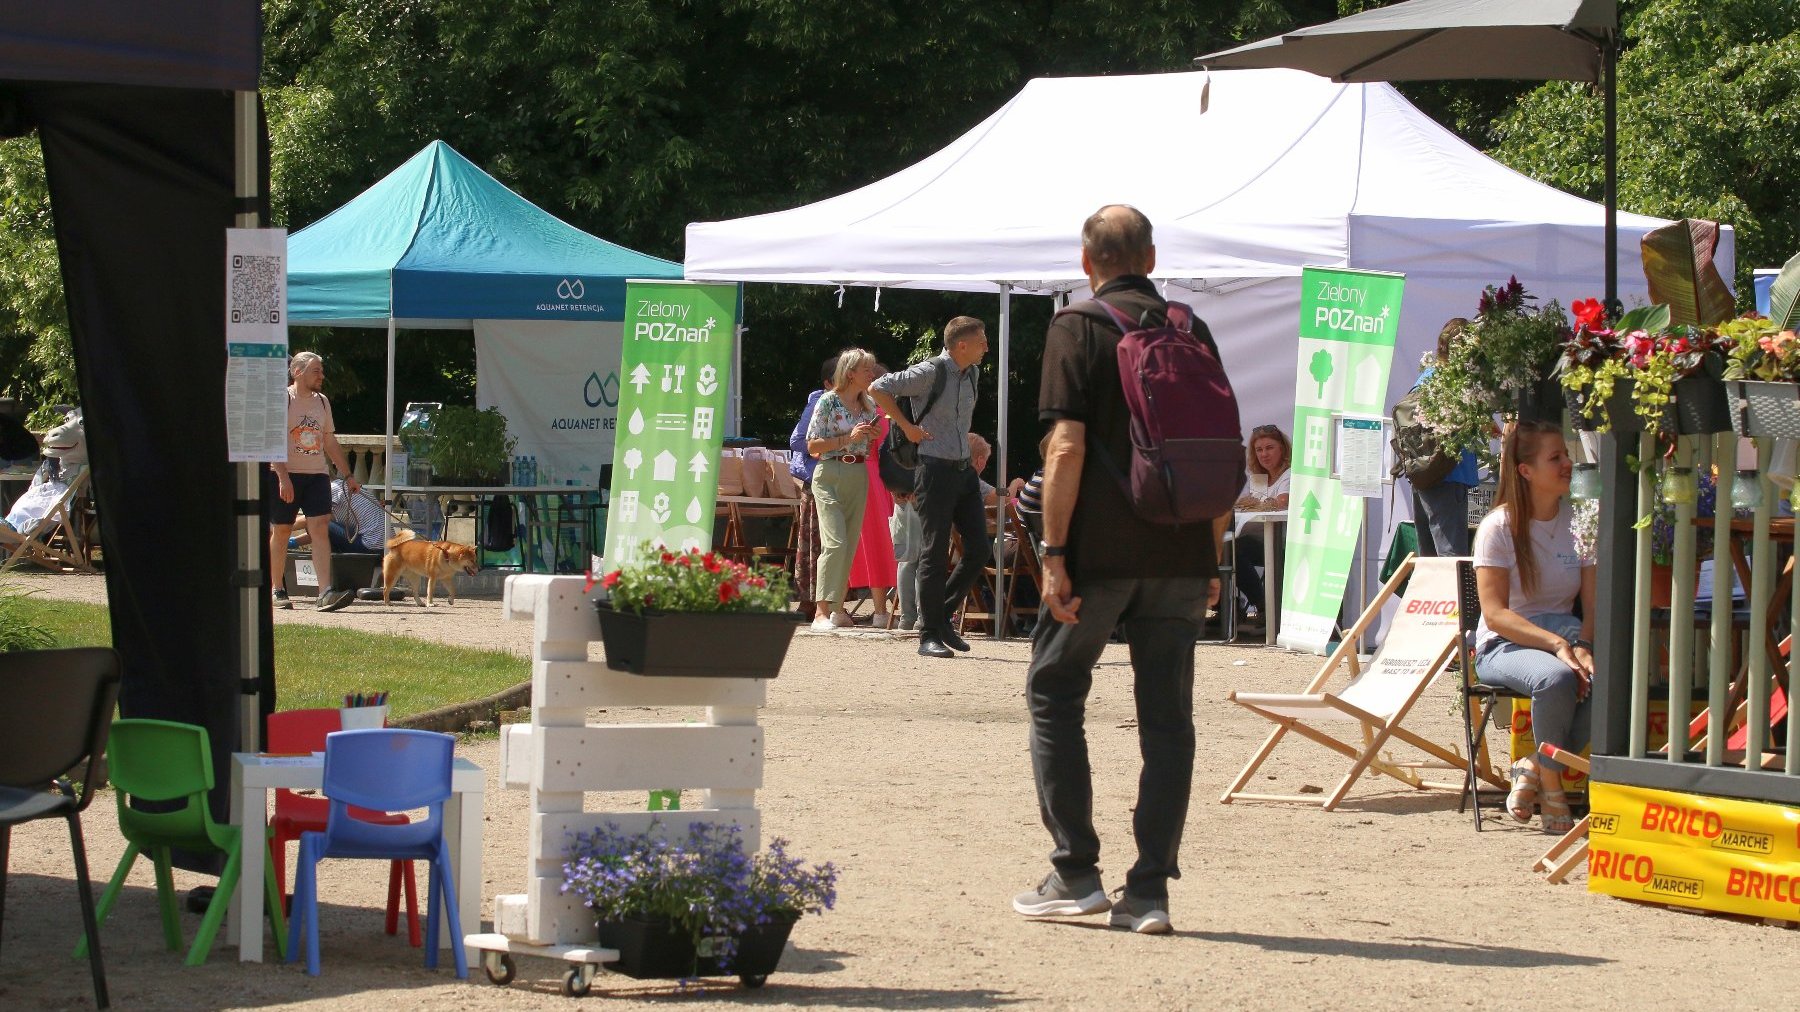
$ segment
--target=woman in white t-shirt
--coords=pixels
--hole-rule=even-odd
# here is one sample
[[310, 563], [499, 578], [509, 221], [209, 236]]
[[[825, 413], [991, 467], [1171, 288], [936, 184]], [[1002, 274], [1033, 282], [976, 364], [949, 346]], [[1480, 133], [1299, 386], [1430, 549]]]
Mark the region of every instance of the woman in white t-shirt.
[[[1573, 467], [1558, 425], [1528, 420], [1510, 427], [1505, 438], [1497, 503], [1476, 532], [1473, 554], [1482, 615], [1477, 634], [1475, 672], [1486, 683], [1506, 686], [1530, 697], [1535, 740], [1577, 753], [1586, 747], [1591, 728], [1588, 701], [1593, 672], [1592, 641], [1595, 611], [1595, 561], [1580, 557], [1574, 545], [1567, 494]], [[1544, 833], [1567, 833], [1573, 822], [1564, 791], [1561, 764], [1536, 754], [1514, 763], [1507, 807], [1514, 820], [1528, 822], [1536, 805]], [[1572, 614], [1578, 597], [1583, 618]]]

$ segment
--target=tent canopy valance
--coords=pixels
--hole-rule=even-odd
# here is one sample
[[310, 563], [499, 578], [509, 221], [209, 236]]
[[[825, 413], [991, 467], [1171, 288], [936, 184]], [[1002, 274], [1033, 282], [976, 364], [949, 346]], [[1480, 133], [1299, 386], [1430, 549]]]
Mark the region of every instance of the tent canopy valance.
[[391, 322], [408, 329], [468, 329], [472, 320], [621, 321], [625, 278], [680, 278], [680, 265], [613, 244], [573, 227], [519, 196], [442, 141], [434, 141], [387, 176], [325, 218], [292, 235], [289, 247], [289, 311], [293, 324], [386, 327]]

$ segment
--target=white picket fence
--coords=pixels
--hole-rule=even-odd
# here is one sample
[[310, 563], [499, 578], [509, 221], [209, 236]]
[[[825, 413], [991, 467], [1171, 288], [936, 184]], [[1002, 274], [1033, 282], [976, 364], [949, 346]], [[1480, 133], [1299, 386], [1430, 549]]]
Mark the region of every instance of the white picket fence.
[[[760, 850], [761, 829], [755, 794], [763, 782], [763, 734], [757, 715], [766, 698], [765, 680], [645, 677], [609, 670], [603, 661], [588, 661], [589, 644], [600, 639], [599, 622], [581, 576], [515, 575], [506, 581], [503, 612], [508, 619], [533, 621], [531, 720], [501, 728], [501, 787], [527, 791], [530, 814], [526, 893], [495, 896], [494, 931], [515, 942], [544, 946], [596, 943], [595, 919], [579, 902], [561, 893], [565, 851], [574, 834], [612, 823], [630, 834], [644, 831], [658, 818], [665, 833], [682, 834], [695, 821], [740, 825], [747, 850]], [[661, 790], [683, 788], [685, 802], [698, 796], [699, 806], [672, 813], [647, 811], [642, 793], [637, 808], [587, 811], [584, 792]], [[605, 708], [610, 719], [638, 707], [689, 707], [705, 711], [685, 723], [588, 722], [589, 709]]]

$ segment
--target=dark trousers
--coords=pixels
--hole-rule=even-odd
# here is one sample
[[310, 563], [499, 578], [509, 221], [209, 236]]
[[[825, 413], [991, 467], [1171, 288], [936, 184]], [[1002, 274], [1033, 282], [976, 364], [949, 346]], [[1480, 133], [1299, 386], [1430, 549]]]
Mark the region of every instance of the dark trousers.
[[1055, 622], [1047, 608], [1040, 612], [1027, 679], [1027, 696], [1031, 714], [1030, 748], [1041, 817], [1054, 841], [1051, 862], [1067, 881], [1095, 874], [1101, 848], [1093, 823], [1093, 790], [1084, 725], [1085, 708], [1095, 665], [1116, 624], [1122, 624], [1129, 645], [1142, 764], [1132, 828], [1139, 856], [1127, 875], [1126, 893], [1143, 898], [1167, 899], [1167, 879], [1180, 877], [1177, 857], [1190, 796], [1195, 747], [1193, 712], [1194, 649], [1203, 622], [1208, 581], [1196, 578], [1077, 580], [1073, 592], [1082, 599], [1077, 624]]
[[[981, 499], [978, 477], [966, 461], [948, 461], [924, 456], [915, 474], [916, 507], [920, 516], [921, 550], [918, 571], [918, 603], [921, 634], [949, 631], [949, 617], [981, 575], [992, 554], [984, 508]], [[961, 534], [963, 553], [953, 572], [948, 561], [952, 528]]]
[[1413, 491], [1415, 529], [1419, 543], [1419, 555], [1423, 557], [1460, 557], [1469, 555], [1470, 541], [1468, 526], [1468, 486], [1446, 481], [1430, 489]]

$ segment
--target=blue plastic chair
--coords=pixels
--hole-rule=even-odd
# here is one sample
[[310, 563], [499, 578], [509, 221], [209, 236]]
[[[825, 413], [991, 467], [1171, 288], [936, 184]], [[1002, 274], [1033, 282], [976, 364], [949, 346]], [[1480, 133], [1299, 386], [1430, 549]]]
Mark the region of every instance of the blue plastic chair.
[[[442, 733], [399, 729], [371, 729], [335, 732], [326, 737], [322, 792], [330, 805], [325, 832], [304, 832], [300, 840], [287, 953], [288, 962], [298, 960], [303, 926], [307, 974], [319, 975], [317, 863], [327, 857], [362, 859], [429, 861], [430, 872], [425, 943], [425, 967], [437, 968], [440, 912], [447, 910], [457, 978], [466, 980], [468, 972], [443, 820], [443, 804], [452, 794], [453, 737]], [[388, 813], [427, 808], [426, 818], [402, 825], [384, 825], [352, 818], [348, 810], [352, 806]]]

